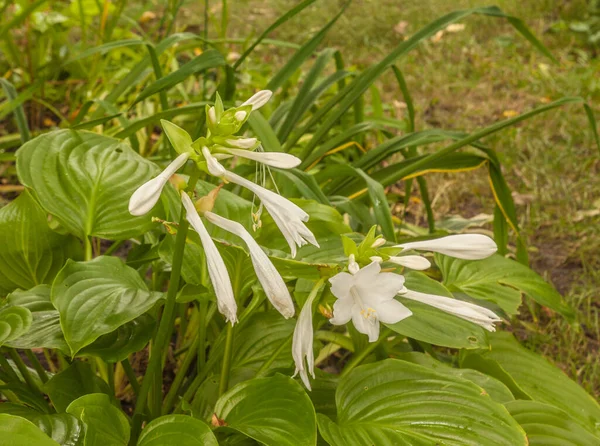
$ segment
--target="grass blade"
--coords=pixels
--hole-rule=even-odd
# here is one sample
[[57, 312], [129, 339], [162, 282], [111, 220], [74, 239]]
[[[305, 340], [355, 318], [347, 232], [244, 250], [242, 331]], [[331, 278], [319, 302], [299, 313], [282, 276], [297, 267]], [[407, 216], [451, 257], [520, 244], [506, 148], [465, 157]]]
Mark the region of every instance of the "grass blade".
[[[27, 121], [22, 104], [18, 104], [14, 109], [14, 114], [16, 123], [19, 130], [22, 144], [31, 139], [31, 135]], [[9, 101], [14, 101], [17, 97], [17, 91], [11, 83], [5, 79], [0, 77], [0, 82], [6, 96]]]

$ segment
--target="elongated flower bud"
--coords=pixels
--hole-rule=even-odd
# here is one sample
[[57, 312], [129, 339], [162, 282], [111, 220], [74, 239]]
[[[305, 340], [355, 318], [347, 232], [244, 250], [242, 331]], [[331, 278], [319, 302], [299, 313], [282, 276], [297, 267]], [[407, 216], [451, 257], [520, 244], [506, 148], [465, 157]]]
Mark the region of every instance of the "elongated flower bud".
[[199, 234], [202, 245], [204, 249], [210, 279], [214, 289], [217, 300], [217, 305], [220, 313], [224, 315], [227, 321], [231, 322], [232, 325], [237, 322], [237, 306], [228, 272], [223, 260], [214, 242], [210, 236], [197, 212], [191, 199], [185, 192], [182, 192], [182, 201], [186, 211], [186, 217], [193, 229]]
[[386, 261], [393, 263], [403, 266], [407, 267], [414, 270], [425, 270], [432, 266], [430, 262], [427, 258], [421, 256], [415, 255], [408, 255], [406, 256], [392, 256]]
[[295, 372], [293, 376], [299, 374], [301, 379], [308, 390], [311, 390], [310, 380], [309, 382], [308, 373], [315, 379], [314, 368], [314, 359], [313, 342], [314, 340], [312, 316], [312, 306], [317, 293], [312, 293], [304, 304], [296, 324], [293, 335], [292, 350], [292, 354], [295, 364]]
[[259, 109], [267, 103], [271, 97], [273, 93], [269, 90], [261, 90], [255, 94], [250, 98], [243, 103], [242, 106], [247, 105], [252, 105], [252, 111]]
[[258, 139], [253, 137], [251, 138], [229, 138], [224, 141], [229, 146], [234, 148], [247, 149], [253, 148], [257, 144]]
[[223, 147], [222, 150], [239, 157], [252, 160], [272, 167], [284, 169], [289, 169], [297, 167], [301, 162], [301, 160], [295, 156], [287, 153], [275, 152], [258, 152], [246, 150]]
[[210, 174], [214, 176], [220, 177], [224, 175], [226, 171], [225, 169], [211, 153], [207, 147], [202, 147], [202, 153], [207, 163], [207, 167]]
[[468, 260], [475, 260], [487, 258], [492, 255], [497, 251], [497, 247], [494, 241], [490, 238], [481, 234], [462, 234], [458, 235], [453, 235], [437, 239], [413, 242], [397, 245], [397, 247], [401, 247], [406, 250], [410, 249], [436, 252], [456, 258]]
[[185, 164], [189, 157], [189, 153], [182, 153], [165, 168], [158, 176], [139, 187], [132, 195], [129, 202], [129, 212], [135, 216], [139, 216], [147, 214], [155, 205], [159, 199], [163, 188], [171, 176], [180, 168]]
[[239, 223], [222, 217], [211, 212], [205, 212], [204, 217], [209, 221], [219, 227], [240, 237], [246, 244], [249, 250], [254, 269], [259, 280], [267, 297], [272, 304], [286, 319], [294, 315], [295, 310], [293, 302], [288, 289], [285, 284], [281, 276], [269, 258], [247, 230]]

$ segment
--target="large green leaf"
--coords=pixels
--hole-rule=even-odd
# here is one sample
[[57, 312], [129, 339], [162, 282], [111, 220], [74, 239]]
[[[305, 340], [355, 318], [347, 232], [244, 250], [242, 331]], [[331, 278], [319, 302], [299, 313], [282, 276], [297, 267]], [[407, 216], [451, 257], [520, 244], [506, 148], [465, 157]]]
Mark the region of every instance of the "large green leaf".
[[149, 423], [144, 429], [141, 434], [137, 444], [139, 446], [163, 446], [171, 444], [181, 446], [218, 446], [218, 443], [209, 426], [200, 420], [184, 415], [167, 415], [156, 419]]
[[373, 445], [381, 446], [394, 445], [431, 445], [438, 444], [464, 446], [527, 445], [524, 432], [501, 404], [496, 403], [478, 386], [467, 380], [403, 361], [389, 359], [376, 363], [358, 367], [342, 379], [336, 393], [337, 423], [322, 415], [318, 416], [319, 430], [324, 439], [332, 446]]
[[468, 261], [441, 255], [436, 255], [436, 262], [442, 271], [444, 278], [443, 283], [452, 291], [462, 292], [474, 298], [490, 301], [495, 303], [511, 315], [516, 314], [521, 303], [521, 294], [524, 293], [539, 303], [560, 313], [566, 317], [571, 318], [575, 317], [573, 311], [564, 301], [558, 292], [538, 275], [527, 267], [519, 263], [496, 254], [484, 260]]
[[4, 308], [0, 311], [0, 345], [6, 344], [19, 337], [30, 329], [32, 321], [32, 317], [31, 313], [26, 307], [15, 306]]
[[71, 403], [68, 407], [66, 412], [73, 415], [85, 424], [85, 446], [112, 446], [127, 445], [130, 434], [130, 427], [127, 418], [122, 411], [112, 405], [109, 397], [104, 394], [92, 393], [81, 397]]
[[240, 383], [223, 395], [218, 401], [215, 408], [215, 414], [227, 423], [227, 427], [238, 431], [268, 446], [291, 446], [316, 445], [316, 426], [314, 409], [310, 400], [300, 385], [292, 379], [279, 373], [271, 377], [254, 379]]
[[[475, 324], [420, 302], [403, 299], [400, 295], [398, 299], [413, 312], [412, 316], [401, 321], [387, 326], [396, 332], [417, 340], [445, 347], [474, 349], [488, 346], [486, 334], [484, 329]], [[410, 290], [449, 297], [453, 296], [442, 284], [429, 278], [422, 273], [410, 272], [405, 275], [405, 286]]]
[[61, 235], [51, 230], [48, 225], [47, 215], [33, 199], [28, 192], [24, 192], [16, 199], [6, 206], [0, 209], [0, 275], [0, 297], [18, 288], [29, 289], [40, 283], [50, 283], [68, 257], [77, 258], [81, 255], [81, 246], [74, 237]]
[[59, 444], [46, 435], [36, 426], [32, 422], [18, 416], [2, 413], [0, 416], [0, 446], [58, 446]]
[[17, 338], [5, 344], [11, 347], [25, 349], [38, 348], [57, 348], [68, 353], [68, 348], [60, 327], [59, 314], [52, 304], [50, 297], [51, 289], [49, 285], [39, 285], [27, 291], [20, 290], [16, 290], [7, 297], [7, 307], [20, 306], [26, 308], [31, 312], [32, 318], [31, 329]]
[[482, 355], [486, 358], [490, 358], [498, 362], [533, 400], [551, 405], [563, 410], [569, 414], [588, 430], [596, 435], [600, 435], [600, 405], [578, 385], [567, 377], [561, 370], [555, 367], [542, 357], [526, 349], [519, 344], [510, 333], [499, 332], [490, 336], [491, 350]]
[[151, 215], [135, 217], [128, 212], [129, 198], [139, 186], [150, 179], [159, 170], [155, 165], [138, 155], [127, 145], [116, 139], [84, 131], [61, 130], [42, 135], [22, 146], [17, 153], [17, 170], [21, 183], [32, 189], [43, 207], [62, 222], [68, 230], [79, 237], [96, 236], [108, 239], [124, 239], [142, 234], [152, 228]]
[[64, 412], [71, 402], [86, 394], [99, 393], [110, 394], [111, 392], [107, 384], [92, 371], [91, 366], [87, 363], [75, 361], [69, 367], [52, 377], [43, 387], [44, 392], [48, 395], [57, 412]]
[[140, 316], [152, 307], [157, 301], [163, 297], [163, 293], [149, 291], [146, 285], [137, 272], [123, 263], [118, 257], [101, 256], [89, 262], [77, 262], [69, 261], [57, 276], [52, 288], [52, 302], [59, 312], [62, 331], [73, 355], [102, 335], [112, 332], [122, 325]]
[[600, 444], [600, 436], [594, 436], [580, 425], [567, 413], [560, 409], [546, 404], [533, 401], [528, 401], [516, 400], [505, 405], [512, 416], [525, 430], [530, 446], [590, 446]]
[[0, 404], [0, 413], [8, 414], [18, 416], [26, 419], [30, 421], [51, 438], [58, 443], [64, 446], [78, 446], [83, 445], [83, 437], [84, 435], [82, 423], [72, 415], [64, 413], [60, 414], [48, 414], [39, 412], [26, 406], [10, 403]]

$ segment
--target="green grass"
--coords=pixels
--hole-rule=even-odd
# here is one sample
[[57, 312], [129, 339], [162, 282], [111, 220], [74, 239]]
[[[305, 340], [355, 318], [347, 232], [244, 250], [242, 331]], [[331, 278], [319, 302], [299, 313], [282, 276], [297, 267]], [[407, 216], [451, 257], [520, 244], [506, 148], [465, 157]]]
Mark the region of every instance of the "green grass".
[[[596, 396], [600, 396], [600, 375], [596, 359], [600, 353], [600, 296], [600, 255], [600, 160], [582, 108], [568, 107], [541, 116], [483, 141], [499, 153], [507, 179], [514, 193], [523, 232], [530, 245], [532, 266], [558, 288], [578, 311], [580, 325], [571, 326], [557, 316], [524, 306], [520, 317], [511, 327], [527, 345], [543, 353]], [[499, 0], [494, 3], [507, 12], [523, 19], [560, 62], [556, 65], [538, 53], [505, 22], [490, 18], [478, 17], [466, 20], [464, 31], [444, 34], [438, 42], [428, 41], [399, 63], [415, 101], [418, 128], [460, 129], [470, 131], [567, 95], [580, 95], [593, 105], [600, 99], [600, 60], [594, 58], [581, 37], [567, 30], [569, 21], [585, 19], [586, 1], [523, 1]], [[347, 64], [362, 68], [379, 59], [421, 26], [446, 12], [464, 7], [483, 6], [486, 2], [429, 0], [399, 1], [354, 1], [323, 44], [339, 48]], [[458, 175], [429, 175], [428, 180], [437, 218], [452, 214], [467, 216], [493, 212], [493, 201], [485, 172], [477, 171]], [[241, 36], [260, 30], [292, 5], [291, 1], [272, 2], [268, 8], [260, 1], [249, 1], [236, 10], [231, 9], [230, 33]], [[332, 16], [342, 2], [319, 2], [270, 37], [298, 43], [303, 42]], [[401, 96], [391, 76], [385, 76], [378, 84], [391, 114], [403, 115]], [[262, 60], [252, 60], [251, 64], [269, 63], [277, 65], [289, 54], [289, 50], [271, 48], [260, 52]], [[423, 222], [424, 210], [417, 204], [411, 208], [412, 218]], [[260, 82], [261, 73], [257, 71], [250, 83]]]

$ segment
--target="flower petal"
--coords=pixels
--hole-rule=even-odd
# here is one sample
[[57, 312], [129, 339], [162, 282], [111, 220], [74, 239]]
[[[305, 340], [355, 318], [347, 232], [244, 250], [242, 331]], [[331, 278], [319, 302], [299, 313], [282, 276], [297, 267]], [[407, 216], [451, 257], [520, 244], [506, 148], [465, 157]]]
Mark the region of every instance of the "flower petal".
[[397, 245], [397, 247], [401, 247], [406, 250], [411, 249], [436, 252], [453, 257], [461, 259], [470, 260], [484, 259], [492, 255], [497, 251], [497, 247], [494, 241], [490, 238], [481, 234], [461, 234], [457, 235], [453, 235], [437, 239], [413, 242]]
[[334, 296], [339, 299], [345, 299], [349, 298], [350, 294], [350, 289], [354, 284], [354, 278], [351, 274], [344, 272], [340, 272], [334, 276], [329, 279], [331, 286], [331, 291]]
[[370, 277], [366, 280], [356, 278], [355, 274], [355, 286], [365, 304], [373, 307], [379, 302], [393, 299], [403, 287], [405, 281], [404, 276], [398, 274], [385, 272], [387, 273], [380, 273], [375, 277], [371, 279]]
[[412, 315], [412, 312], [400, 302], [394, 299], [379, 303], [373, 308], [376, 310], [378, 319], [382, 322], [388, 324], [393, 324], [398, 322]]
[[226, 172], [225, 168], [221, 165], [217, 159], [212, 155], [207, 147], [202, 147], [202, 153], [207, 162], [207, 166], [208, 170], [211, 175], [219, 177], [223, 176]]
[[407, 267], [414, 270], [425, 270], [431, 267], [430, 261], [426, 258], [421, 256], [415, 255], [407, 255], [405, 256], [392, 256], [386, 261], [393, 263], [403, 266]]
[[273, 152], [259, 152], [225, 147], [222, 148], [233, 155], [252, 160], [276, 168], [289, 169], [297, 167], [301, 162], [301, 160], [295, 156], [287, 153]]
[[349, 299], [338, 299], [333, 305], [333, 317], [328, 321], [334, 325], [343, 325], [347, 323], [351, 320], [352, 316], [352, 311], [354, 304], [353, 300]]
[[355, 305], [352, 314], [352, 322], [355, 327], [359, 332], [367, 335], [369, 339], [369, 342], [374, 342], [378, 340], [379, 334], [380, 326], [378, 318], [367, 319], [363, 314], [361, 308], [357, 305]]
[[[292, 354], [296, 367], [294, 375], [299, 374], [306, 387], [311, 390], [310, 383], [308, 377], [308, 372], [315, 378], [314, 369], [314, 360], [313, 343], [314, 337], [312, 321], [312, 307], [314, 300], [319, 293], [314, 292], [305, 303], [301, 311], [296, 324], [293, 335], [292, 348]], [[306, 359], [306, 368], [305, 365], [305, 357]]]

